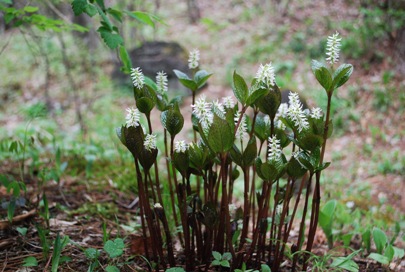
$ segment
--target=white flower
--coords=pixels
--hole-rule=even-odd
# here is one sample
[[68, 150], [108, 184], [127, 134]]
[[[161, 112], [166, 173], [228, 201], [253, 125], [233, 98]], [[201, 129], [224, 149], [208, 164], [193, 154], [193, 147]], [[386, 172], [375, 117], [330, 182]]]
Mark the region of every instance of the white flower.
[[256, 74], [255, 78], [257, 79], [257, 83], [259, 84], [263, 84], [268, 88], [272, 86], [274, 86], [275, 76], [275, 74], [274, 69], [270, 61], [270, 63], [264, 65], [264, 67], [261, 63], [260, 66]]
[[265, 114], [267, 115], [264, 115], [264, 121], [267, 126], [270, 126], [271, 125], [271, 121], [269, 115]]
[[216, 114], [223, 119], [225, 119], [225, 114], [226, 114], [223, 104], [221, 103], [217, 100], [212, 102], [212, 111]]
[[189, 53], [189, 57], [188, 62], [189, 69], [194, 69], [198, 68], [199, 64], [200, 57], [200, 53], [198, 49], [195, 49]]
[[276, 213], [280, 215], [281, 215], [281, 214], [283, 210], [283, 204], [280, 204], [276, 206]]
[[278, 109], [278, 113], [277, 111], [276, 117], [285, 117], [283, 118], [287, 117], [288, 109], [288, 103], [281, 103]]
[[188, 146], [184, 140], [179, 140], [181, 141], [176, 141], [175, 144], [174, 148], [176, 153], [184, 153], [188, 148]]
[[222, 100], [222, 102], [226, 109], [227, 108], [233, 108], [235, 105], [235, 103], [232, 97], [233, 96], [226, 96], [228, 97], [223, 97]]
[[133, 83], [134, 86], [139, 89], [143, 87], [144, 85], [144, 76], [141, 69], [138, 67], [136, 68], [131, 68], [131, 73], [130, 75], [132, 79]]
[[333, 35], [328, 37], [327, 42], [327, 50], [326, 54], [327, 56], [326, 60], [329, 61], [330, 64], [333, 64], [337, 62], [339, 58], [339, 55], [341, 43], [340, 44], [341, 38], [337, 37], [339, 36], [339, 33], [337, 32]]
[[212, 114], [210, 103], [207, 103], [204, 95], [202, 95], [196, 102], [195, 104], [190, 106], [194, 109], [192, 111], [199, 120], [204, 131], [208, 130], [213, 121], [213, 112]]
[[157, 73], [156, 77], [157, 91], [162, 94], [168, 91], [168, 83], [167, 74], [163, 71]]
[[[247, 131], [246, 116], [247, 115], [243, 114], [242, 118], [236, 132], [235, 138], [242, 140], [246, 138], [247, 138]], [[241, 114], [240, 112], [236, 112], [234, 118], [235, 125], [237, 125], [238, 122], [240, 118]]]
[[322, 114], [322, 110], [318, 107], [316, 108], [312, 108], [311, 113], [311, 115], [310, 116], [315, 119], [319, 119], [322, 118], [323, 112]]
[[276, 127], [281, 130], [285, 130], [286, 129], [286, 125], [280, 120], [277, 120]]
[[348, 201], [347, 203], [346, 201], [346, 206], [350, 209], [351, 209], [355, 206], [355, 202], [353, 201]]
[[154, 206], [154, 208], [161, 209], [163, 209], [162, 205], [159, 203], [155, 203]]
[[147, 149], [149, 151], [153, 150], [151, 149], [156, 149], [156, 135], [152, 134], [147, 134], [145, 137], [144, 141], [144, 145], [145, 149]]
[[288, 116], [294, 123], [298, 128], [299, 133], [300, 132], [304, 129], [306, 129], [309, 127], [309, 123], [307, 122], [307, 118], [303, 110], [302, 109], [302, 105], [299, 99], [298, 93], [290, 92], [289, 97], [290, 107], [289, 105], [288, 112]]
[[276, 136], [272, 136], [274, 137], [269, 137], [268, 142], [269, 142], [268, 147], [269, 147], [268, 152], [268, 160], [271, 161], [276, 161], [280, 159], [281, 158], [282, 150], [281, 152], [280, 140], [277, 139]]
[[128, 108], [126, 109], [127, 113], [126, 118], [126, 123], [128, 127], [131, 126], [135, 127], [139, 126], [140, 117], [140, 113], [138, 109], [134, 108]]

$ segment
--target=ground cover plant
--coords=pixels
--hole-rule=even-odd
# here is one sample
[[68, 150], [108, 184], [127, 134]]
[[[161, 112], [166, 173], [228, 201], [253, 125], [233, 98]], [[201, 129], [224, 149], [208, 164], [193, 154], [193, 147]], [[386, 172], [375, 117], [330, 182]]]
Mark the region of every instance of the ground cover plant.
[[[70, 16], [59, 2], [51, 1], [2, 9], [7, 21], [4, 43], [1, 48], [0, 69], [5, 76], [0, 83], [0, 202], [0, 263], [3, 271], [135, 271], [155, 270], [166, 271], [287, 271], [291, 270], [332, 271], [401, 271], [403, 267], [404, 216], [400, 208], [403, 169], [402, 140], [403, 85], [397, 76], [390, 44], [400, 38], [401, 9], [364, 1], [358, 11], [354, 2], [310, 3], [285, 1], [274, 6], [257, 1], [200, 3], [202, 17], [194, 24], [187, 23], [187, 6], [171, 0], [159, 3], [136, 1], [130, 6], [123, 2], [109, 8], [103, 1], [75, 1]], [[127, 47], [152, 37], [181, 40], [187, 49], [200, 48], [201, 52], [191, 50], [190, 70], [182, 69], [174, 73], [188, 91], [189, 96], [176, 97], [177, 89], [166, 85], [166, 74], [160, 71], [155, 78], [142, 77], [142, 68], [128, 58]], [[122, 71], [131, 73], [138, 87], [123, 88], [112, 85], [108, 75], [111, 69], [110, 58], [119, 58]], [[90, 37], [91, 33], [75, 34], [86, 30], [82, 21], [76, 21], [74, 14], [80, 13], [93, 22], [102, 46], [97, 48], [78, 37]], [[355, 68], [349, 82], [336, 89], [331, 86], [341, 63], [354, 63]], [[337, 52], [340, 35], [343, 53], [339, 63], [331, 64], [337, 55], [326, 61], [324, 52]], [[307, 17], [311, 9], [326, 12], [329, 16]], [[343, 15], [344, 21], [336, 20], [337, 8], [349, 11]], [[385, 17], [391, 21], [387, 28], [381, 22]], [[128, 109], [127, 123], [121, 126], [125, 116], [124, 109]], [[278, 24], [269, 32], [268, 22]], [[372, 25], [384, 31], [371, 32]], [[128, 29], [136, 29], [135, 40], [132, 35]], [[326, 126], [331, 134], [324, 139]], [[363, 46], [377, 40], [371, 48]], [[0, 1], [2, 8], [11, 2]], [[356, 13], [363, 17], [359, 22]]]

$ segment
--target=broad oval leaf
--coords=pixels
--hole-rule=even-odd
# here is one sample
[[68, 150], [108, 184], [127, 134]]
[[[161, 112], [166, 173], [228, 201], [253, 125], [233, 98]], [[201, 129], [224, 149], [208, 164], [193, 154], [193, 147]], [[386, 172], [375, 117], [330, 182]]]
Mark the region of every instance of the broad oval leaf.
[[333, 77], [333, 85], [335, 89], [339, 88], [341, 86], [346, 83], [349, 79], [353, 71], [353, 66], [350, 64], [343, 64], [338, 67], [338, 69], [334, 72]]
[[326, 66], [322, 63], [315, 60], [312, 60], [311, 65], [312, 70], [316, 78], [321, 85], [326, 91], [330, 91], [332, 88], [332, 77], [329, 71]]
[[229, 151], [232, 148], [234, 140], [234, 135], [232, 130], [227, 121], [222, 119], [216, 115], [214, 115], [214, 119], [209, 129], [207, 137], [208, 144], [214, 153], [220, 153]]
[[246, 105], [246, 101], [248, 96], [248, 87], [245, 81], [242, 76], [241, 76], [235, 71], [234, 70], [233, 79], [233, 83], [234, 87], [233, 89], [235, 96], [239, 102], [243, 105]]
[[171, 108], [161, 113], [161, 121], [166, 130], [169, 132], [172, 137], [173, 137], [179, 133], [183, 127], [184, 123], [184, 118], [179, 111], [173, 108]]

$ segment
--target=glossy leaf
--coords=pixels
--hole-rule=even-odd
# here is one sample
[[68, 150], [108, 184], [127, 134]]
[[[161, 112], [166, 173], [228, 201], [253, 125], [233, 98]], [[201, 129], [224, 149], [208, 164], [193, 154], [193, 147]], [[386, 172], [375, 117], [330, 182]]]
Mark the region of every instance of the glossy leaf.
[[214, 115], [214, 120], [210, 127], [207, 138], [208, 144], [214, 153], [220, 153], [225, 152], [232, 148], [234, 140], [234, 135], [232, 130], [227, 122], [216, 115]]
[[346, 83], [349, 79], [353, 71], [353, 66], [350, 64], [343, 64], [338, 67], [338, 69], [334, 72], [333, 79], [333, 85], [335, 89], [339, 88], [341, 86]]
[[312, 70], [316, 78], [323, 88], [327, 91], [328, 91], [331, 89], [332, 85], [332, 77], [329, 71], [326, 66], [322, 63], [315, 60], [312, 60], [311, 65]]
[[194, 78], [194, 82], [196, 83], [198, 89], [199, 89], [205, 85], [208, 78], [213, 74], [208, 72], [204, 70], [200, 70], [195, 74]]
[[181, 114], [180, 111], [173, 109], [175, 108], [171, 108], [161, 113], [161, 121], [166, 130], [169, 132], [172, 137], [173, 137], [179, 133], [182, 129], [184, 124], [184, 118]]
[[184, 73], [178, 70], [173, 70], [173, 71], [176, 75], [179, 80], [182, 84], [184, 86], [194, 92], [195, 91], [198, 89], [198, 85], [193, 81], [195, 80], [190, 79], [187, 74]]
[[242, 76], [241, 76], [235, 71], [234, 70], [233, 79], [233, 91], [238, 101], [243, 105], [245, 106], [248, 95], [248, 87], [245, 81]]

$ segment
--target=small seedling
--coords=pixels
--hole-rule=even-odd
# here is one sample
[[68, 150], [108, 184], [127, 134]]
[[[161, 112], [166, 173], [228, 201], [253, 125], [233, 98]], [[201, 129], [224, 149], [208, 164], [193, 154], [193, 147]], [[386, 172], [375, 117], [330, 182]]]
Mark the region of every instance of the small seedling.
[[214, 258], [214, 259], [211, 264], [213, 265], [211, 266], [219, 266], [227, 268], [231, 267], [230, 266], [230, 261], [232, 258], [232, 257], [231, 253], [227, 252], [226, 252], [222, 254], [216, 251], [213, 251], [212, 254]]

